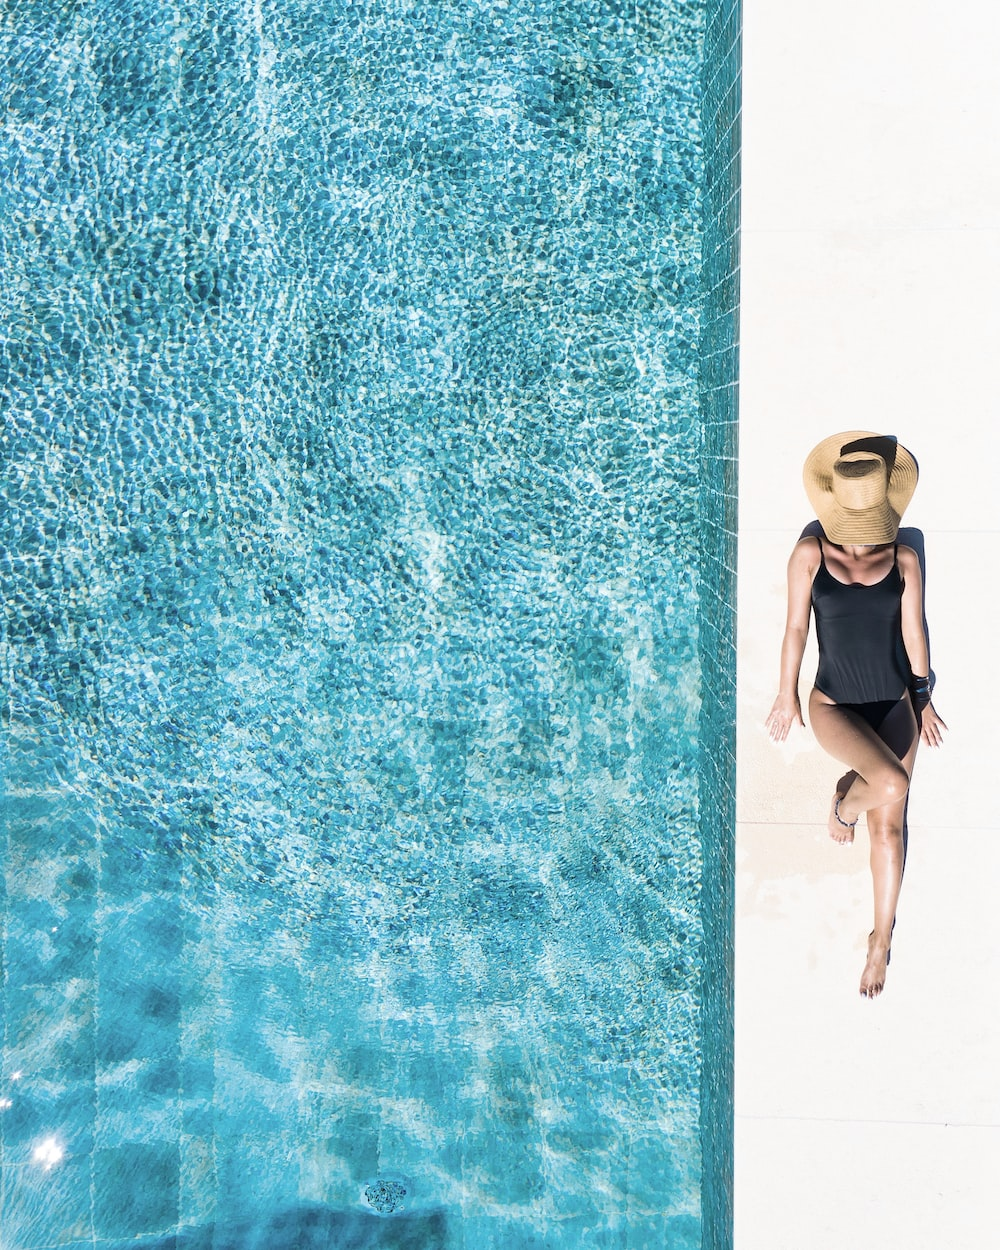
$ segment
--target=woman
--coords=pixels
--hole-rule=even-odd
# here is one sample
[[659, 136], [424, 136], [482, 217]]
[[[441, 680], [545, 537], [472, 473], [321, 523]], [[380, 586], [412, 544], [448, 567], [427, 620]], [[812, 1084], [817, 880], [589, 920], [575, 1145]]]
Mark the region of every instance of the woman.
[[919, 740], [937, 748], [946, 726], [932, 706], [928, 643], [924, 632], [921, 572], [917, 552], [896, 542], [901, 516], [915, 489], [918, 471], [914, 457], [892, 437], [857, 431], [830, 436], [811, 452], [804, 467], [804, 483], [824, 533], [799, 539], [788, 564], [788, 613], [781, 654], [780, 690], [766, 722], [771, 740], [784, 741], [792, 724], [804, 725], [798, 694], [798, 679], [812, 608], [816, 615], [820, 667], [809, 700], [810, 723], [820, 746], [849, 769], [836, 784], [828, 819], [829, 835], [840, 844], [852, 843], [857, 819], [865, 812], [870, 839], [875, 921], [860, 984], [860, 995], [871, 999], [883, 992], [904, 862], [903, 831], [907, 792]]

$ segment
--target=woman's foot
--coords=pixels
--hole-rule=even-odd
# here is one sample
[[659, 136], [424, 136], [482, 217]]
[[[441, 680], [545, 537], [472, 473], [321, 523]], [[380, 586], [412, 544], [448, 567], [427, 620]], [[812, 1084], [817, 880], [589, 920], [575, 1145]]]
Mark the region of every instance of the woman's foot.
[[841, 802], [845, 795], [839, 791], [839, 782], [838, 791], [834, 793], [830, 806], [828, 821], [828, 831], [831, 838], [841, 844], [848, 844], [854, 841], [856, 817], [851, 822], [842, 808]]
[[868, 957], [861, 977], [860, 988], [860, 996], [872, 999], [878, 996], [884, 988], [887, 968], [890, 956], [890, 948], [888, 942], [877, 941], [873, 930], [868, 939]]

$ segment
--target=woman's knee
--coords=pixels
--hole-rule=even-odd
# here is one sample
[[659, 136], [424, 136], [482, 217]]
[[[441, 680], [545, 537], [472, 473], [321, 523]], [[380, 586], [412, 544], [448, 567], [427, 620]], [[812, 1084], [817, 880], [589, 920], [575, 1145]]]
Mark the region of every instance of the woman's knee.
[[907, 793], [909, 784], [909, 777], [905, 769], [901, 767], [888, 767], [880, 771], [877, 777], [868, 782], [880, 797], [879, 806], [900, 801], [904, 799]]

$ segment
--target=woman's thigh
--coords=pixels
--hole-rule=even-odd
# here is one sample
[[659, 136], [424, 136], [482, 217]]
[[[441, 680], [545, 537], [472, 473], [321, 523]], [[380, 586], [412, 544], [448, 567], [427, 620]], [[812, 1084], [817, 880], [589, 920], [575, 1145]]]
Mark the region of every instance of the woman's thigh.
[[912, 768], [919, 739], [919, 728], [910, 698], [906, 696], [900, 700], [877, 729], [877, 736], [890, 748], [906, 769], [908, 775], [912, 773]]
[[[878, 733], [898, 758], [907, 775], [911, 776], [920, 739], [918, 726], [911, 702], [907, 697], [889, 715], [879, 728]], [[870, 835], [891, 837], [900, 835], [903, 831], [907, 797], [868, 811], [866, 819]]]
[[916, 733], [912, 709], [907, 698], [889, 713], [877, 732], [858, 714], [838, 705], [825, 702], [814, 688], [809, 701], [810, 725], [817, 740], [823, 749], [835, 759], [848, 765], [867, 781], [872, 781], [879, 772], [896, 772], [902, 767], [909, 777]]

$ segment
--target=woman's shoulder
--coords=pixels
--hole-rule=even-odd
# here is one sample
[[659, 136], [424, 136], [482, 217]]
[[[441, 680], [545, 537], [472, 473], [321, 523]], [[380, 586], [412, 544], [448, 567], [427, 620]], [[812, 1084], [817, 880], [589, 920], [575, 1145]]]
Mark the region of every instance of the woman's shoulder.
[[800, 538], [796, 543], [793, 549], [793, 556], [799, 553], [807, 553], [813, 555], [818, 560], [821, 550], [820, 540], [817, 535], [807, 534]]
[[817, 536], [808, 535], [799, 539], [792, 551], [789, 561], [789, 568], [811, 575], [818, 569], [821, 559], [821, 548]]
[[904, 544], [899, 544], [897, 550], [897, 558], [901, 567], [914, 567], [919, 568], [919, 557], [915, 549]]
[[908, 585], [916, 587], [920, 587], [922, 580], [922, 573], [919, 556], [914, 549], [904, 544], [899, 544], [897, 552], [897, 564], [904, 588]]

